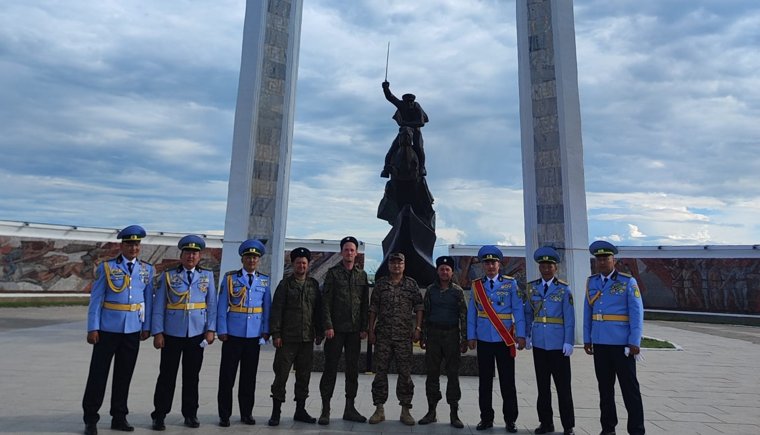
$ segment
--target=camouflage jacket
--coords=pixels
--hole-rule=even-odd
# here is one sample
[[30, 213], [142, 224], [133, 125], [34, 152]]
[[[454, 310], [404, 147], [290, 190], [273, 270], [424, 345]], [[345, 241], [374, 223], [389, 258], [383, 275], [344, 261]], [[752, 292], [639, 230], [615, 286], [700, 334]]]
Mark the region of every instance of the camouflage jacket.
[[435, 323], [442, 323], [456, 325], [458, 326], [460, 337], [460, 342], [467, 341], [467, 303], [464, 297], [463, 289], [457, 284], [452, 281], [447, 289], [441, 289], [437, 278], [435, 282], [427, 287], [423, 300], [425, 316], [422, 335], [423, 340], [427, 339], [428, 322], [435, 318]]
[[270, 323], [269, 328], [272, 338], [281, 338], [286, 342], [308, 342], [324, 335], [321, 320], [321, 295], [317, 280], [307, 276], [305, 281], [300, 283], [295, 279], [294, 275], [290, 275], [279, 282], [273, 297], [273, 301], [270, 310]]
[[385, 276], [377, 281], [372, 294], [369, 311], [376, 314], [376, 321], [375, 332], [378, 337], [391, 338], [395, 340], [411, 340], [413, 324], [413, 313], [423, 310], [422, 296], [416, 281], [410, 277], [404, 277], [399, 285], [393, 285], [389, 277]]
[[341, 262], [328, 270], [323, 287], [323, 314], [324, 330], [333, 329], [337, 332], [366, 332], [368, 320], [369, 285], [366, 273], [355, 265], [351, 270], [347, 270]]

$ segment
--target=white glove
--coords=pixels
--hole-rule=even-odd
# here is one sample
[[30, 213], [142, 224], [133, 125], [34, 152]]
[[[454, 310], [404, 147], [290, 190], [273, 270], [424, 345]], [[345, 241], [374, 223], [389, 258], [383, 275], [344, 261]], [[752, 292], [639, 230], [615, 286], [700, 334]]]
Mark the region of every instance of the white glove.
[[[634, 356], [635, 361], [639, 362], [643, 362], [645, 360], [643, 354], [642, 350], [640, 349], [639, 353], [635, 355]], [[627, 345], [624, 349], [624, 353], [627, 358], [630, 354], [630, 349]]]
[[143, 301], [141, 304], [140, 302], [139, 314], [139, 318], [141, 323], [144, 323], [145, 319], [145, 304]]
[[268, 342], [262, 337], [260, 337], [259, 341], [259, 345], [264, 345]]
[[572, 355], [574, 349], [573, 345], [572, 345], [568, 343], [564, 343], [563, 346], [562, 351], [564, 356], [569, 357]]
[[202, 348], [206, 348], [209, 344], [209, 343], [205, 338], [204, 340], [200, 342], [199, 346]]
[[530, 337], [526, 339], [526, 344], [525, 349], [528, 350], [532, 349], [532, 340]]

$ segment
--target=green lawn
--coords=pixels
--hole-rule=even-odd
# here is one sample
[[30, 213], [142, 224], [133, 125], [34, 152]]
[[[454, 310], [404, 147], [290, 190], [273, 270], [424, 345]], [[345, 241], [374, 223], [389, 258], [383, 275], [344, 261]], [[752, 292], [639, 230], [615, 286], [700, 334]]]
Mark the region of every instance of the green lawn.
[[675, 346], [671, 343], [667, 341], [660, 340], [644, 337], [641, 341], [641, 348], [646, 348], [675, 349]]

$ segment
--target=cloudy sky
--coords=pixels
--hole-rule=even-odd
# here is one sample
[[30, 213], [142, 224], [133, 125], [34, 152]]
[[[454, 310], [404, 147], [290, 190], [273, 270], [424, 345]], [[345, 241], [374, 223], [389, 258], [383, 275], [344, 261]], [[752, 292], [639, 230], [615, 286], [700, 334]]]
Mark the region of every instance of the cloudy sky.
[[[223, 231], [245, 0], [187, 1], [81, 1], [3, 0], [0, 8], [0, 219], [114, 228], [137, 222], [151, 230], [210, 233]], [[396, 132], [393, 109], [381, 93], [387, 42], [391, 43], [389, 78], [394, 93], [414, 92], [432, 120], [423, 130], [428, 158], [428, 183], [436, 201], [439, 252], [448, 244], [524, 243], [514, 1], [476, 0], [401, 1], [304, 0], [287, 237], [337, 239], [349, 232], [377, 248], [390, 226], [374, 218], [385, 180], [378, 177], [383, 158]], [[756, 244], [760, 238], [760, 176], [760, 4], [755, 0], [575, 0], [575, 20], [590, 239], [605, 238], [626, 245]]]

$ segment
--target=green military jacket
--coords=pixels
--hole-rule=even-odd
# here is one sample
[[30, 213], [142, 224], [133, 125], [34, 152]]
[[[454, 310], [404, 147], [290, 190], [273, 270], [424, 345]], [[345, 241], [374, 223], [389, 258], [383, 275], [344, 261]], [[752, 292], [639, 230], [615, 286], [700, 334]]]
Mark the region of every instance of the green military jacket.
[[284, 342], [308, 342], [324, 335], [321, 321], [322, 311], [319, 284], [316, 279], [307, 276], [303, 283], [299, 283], [292, 274], [280, 281], [274, 293], [273, 300], [270, 310], [270, 323], [269, 328], [272, 338], [282, 338]]
[[366, 332], [368, 323], [369, 289], [367, 274], [355, 265], [351, 270], [347, 270], [341, 262], [329, 269], [325, 277], [323, 288], [323, 320], [325, 330], [333, 329], [337, 332]]

